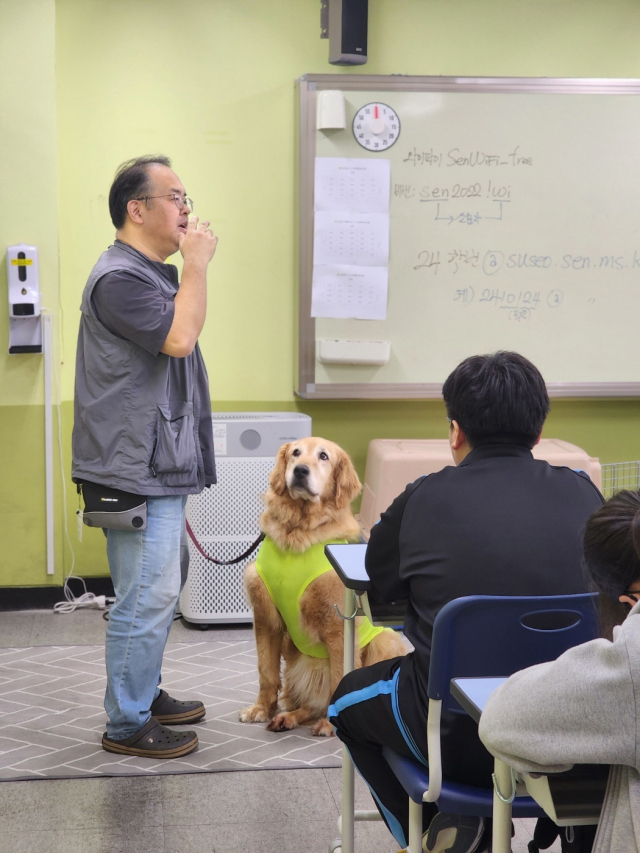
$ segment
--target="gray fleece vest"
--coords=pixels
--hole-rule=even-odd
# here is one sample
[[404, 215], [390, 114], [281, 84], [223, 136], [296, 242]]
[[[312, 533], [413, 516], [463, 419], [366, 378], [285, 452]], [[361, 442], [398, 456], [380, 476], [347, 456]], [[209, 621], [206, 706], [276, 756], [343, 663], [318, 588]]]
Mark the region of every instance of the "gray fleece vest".
[[[162, 353], [155, 357], [135, 343], [114, 335], [99, 322], [92, 307], [92, 292], [99, 279], [109, 272], [126, 270], [134, 278], [140, 278], [156, 287], [169, 299], [174, 299], [175, 290], [163, 276], [127, 246], [115, 245], [102, 254], [91, 274], [83, 293], [76, 363], [72, 474], [74, 481], [86, 480], [136, 494], [151, 496], [199, 493], [206, 483], [215, 482], [215, 471], [205, 471], [198, 433], [200, 414], [196, 390], [198, 373], [206, 370], [198, 347], [186, 358], [174, 358]], [[213, 460], [207, 460], [206, 468], [213, 467]]]

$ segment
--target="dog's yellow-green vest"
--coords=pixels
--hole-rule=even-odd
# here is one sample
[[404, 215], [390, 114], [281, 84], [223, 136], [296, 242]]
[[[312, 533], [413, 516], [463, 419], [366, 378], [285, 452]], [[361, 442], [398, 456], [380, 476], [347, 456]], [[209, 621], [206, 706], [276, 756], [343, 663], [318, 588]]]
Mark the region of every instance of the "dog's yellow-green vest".
[[[324, 555], [324, 544], [346, 544], [346, 540], [333, 540], [315, 545], [301, 553], [282, 550], [267, 536], [262, 543], [256, 559], [256, 570], [264, 582], [275, 605], [283, 619], [293, 642], [300, 652], [316, 658], [328, 658], [328, 653], [323, 643], [313, 643], [300, 626], [300, 600], [308, 585], [318, 577], [328, 571], [334, 571]], [[359, 647], [363, 648], [385, 628], [373, 626], [366, 616], [362, 618], [357, 627]]]

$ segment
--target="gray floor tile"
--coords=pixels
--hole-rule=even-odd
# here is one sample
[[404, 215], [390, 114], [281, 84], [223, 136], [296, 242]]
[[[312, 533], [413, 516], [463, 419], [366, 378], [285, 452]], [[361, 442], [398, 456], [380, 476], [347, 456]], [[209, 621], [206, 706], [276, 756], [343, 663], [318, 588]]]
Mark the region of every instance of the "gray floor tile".
[[283, 771], [275, 770], [250, 773], [232, 772], [183, 777], [165, 776], [161, 777], [164, 826], [182, 826], [194, 824], [246, 824], [248, 814], [257, 825], [267, 822], [297, 823], [301, 824], [327, 814], [335, 821], [339, 813], [328, 787], [322, 770], [305, 770]]
[[[371, 810], [375, 809], [375, 804], [368, 787], [360, 775], [356, 771], [354, 782], [354, 786], [355, 808], [362, 810]], [[323, 770], [331, 791], [333, 797], [337, 807], [341, 809], [342, 785], [342, 772], [341, 768], [328, 768]]]
[[163, 827], [141, 828], [130, 828], [125, 831], [115, 826], [109, 829], [97, 830], [67, 830], [13, 831], [0, 836], [0, 853], [151, 853], [159, 853], [165, 850]]
[[159, 778], [128, 777], [78, 780], [37, 780], [21, 782], [5, 782], [0, 784], [0, 839], [8, 832], [19, 826], [36, 833], [45, 830], [78, 830], [162, 826], [162, 792]]
[[[102, 611], [86, 608], [81, 608], [69, 614], [54, 613], [52, 609], [46, 609], [0, 612], [0, 648], [32, 646], [67, 645], [103, 645], [106, 627]], [[246, 640], [253, 638], [253, 630], [251, 624], [210, 626], [206, 631], [181, 619], [176, 619], [172, 625], [169, 642], [180, 643], [199, 643], [232, 642], [236, 640]]]
[[37, 646], [60, 645], [104, 645], [106, 623], [102, 617], [102, 611], [90, 609], [81, 609], [69, 614], [59, 614], [49, 610], [36, 611], [29, 645]]
[[178, 643], [203, 642], [211, 643], [219, 641], [230, 642], [249, 639], [253, 637], [253, 627], [249, 624], [229, 625], [225, 624], [210, 626], [207, 630], [203, 630], [198, 626], [183, 619], [179, 619], [173, 622], [169, 641]]
[[2, 611], [0, 614], [0, 647], [4, 648], [16, 646], [26, 646], [30, 645], [30, 639], [37, 611]]
[[[335, 836], [333, 821], [329, 818], [300, 821], [283, 819], [260, 823], [255, 822], [250, 824], [194, 825], [187, 827], [165, 826], [165, 853], [242, 853], [253, 851], [260, 853], [327, 853], [329, 843]], [[374, 853], [374, 848], [368, 848], [366, 853]], [[272, 807], [277, 808], [275, 800]]]

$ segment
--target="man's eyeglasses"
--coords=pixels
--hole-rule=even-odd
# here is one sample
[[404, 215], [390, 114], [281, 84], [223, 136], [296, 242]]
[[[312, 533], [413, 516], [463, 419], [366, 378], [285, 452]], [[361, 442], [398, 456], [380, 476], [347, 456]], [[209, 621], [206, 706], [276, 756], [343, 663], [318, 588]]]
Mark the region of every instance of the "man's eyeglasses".
[[134, 200], [147, 201], [156, 198], [172, 198], [178, 210], [182, 210], [186, 205], [192, 213], [193, 212], [194, 202], [186, 196], [183, 198], [173, 192], [172, 194], [168, 194], [156, 196], [148, 196], [140, 197]]

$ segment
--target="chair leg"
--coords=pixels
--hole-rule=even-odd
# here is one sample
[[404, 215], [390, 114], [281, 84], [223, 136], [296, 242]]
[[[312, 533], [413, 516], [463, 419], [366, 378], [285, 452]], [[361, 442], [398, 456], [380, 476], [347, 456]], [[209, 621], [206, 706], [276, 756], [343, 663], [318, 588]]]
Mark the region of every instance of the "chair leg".
[[354, 766], [347, 748], [343, 744], [342, 753], [342, 807], [340, 825], [341, 845], [341, 853], [354, 853]]
[[506, 764], [496, 759], [495, 764], [493, 802], [493, 823], [492, 846], [493, 853], [510, 853], [511, 847], [511, 827], [512, 809], [511, 800], [514, 793], [512, 771]]
[[409, 797], [409, 845], [407, 848], [407, 853], [422, 853], [423, 816], [423, 804], [415, 802]]

